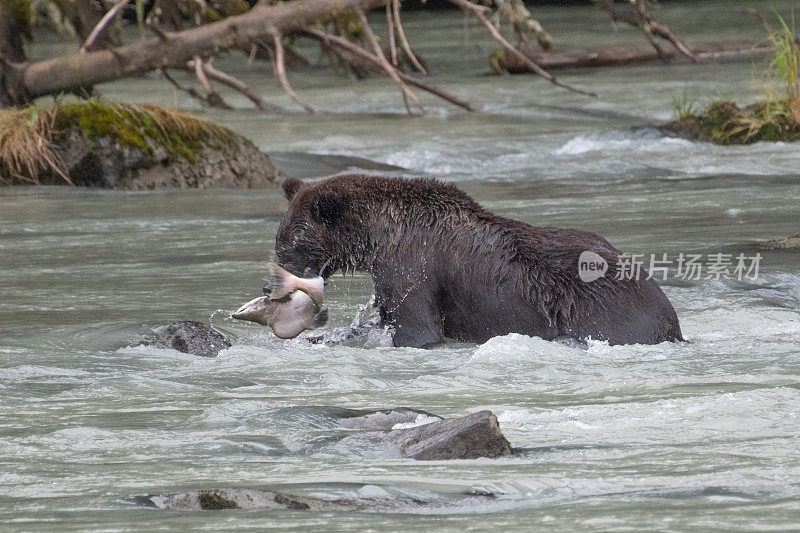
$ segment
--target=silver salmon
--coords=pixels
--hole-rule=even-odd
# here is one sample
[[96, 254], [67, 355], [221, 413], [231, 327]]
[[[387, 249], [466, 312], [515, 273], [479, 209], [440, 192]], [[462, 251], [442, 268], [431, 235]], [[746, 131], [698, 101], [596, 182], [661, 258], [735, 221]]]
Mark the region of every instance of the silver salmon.
[[236, 319], [254, 322], [271, 327], [277, 337], [287, 339], [293, 338], [311, 327], [320, 327], [327, 322], [327, 310], [321, 310], [324, 297], [324, 279], [320, 276], [305, 278], [295, 276], [274, 263], [267, 263], [270, 273], [269, 294], [252, 300], [240, 307], [232, 316]]

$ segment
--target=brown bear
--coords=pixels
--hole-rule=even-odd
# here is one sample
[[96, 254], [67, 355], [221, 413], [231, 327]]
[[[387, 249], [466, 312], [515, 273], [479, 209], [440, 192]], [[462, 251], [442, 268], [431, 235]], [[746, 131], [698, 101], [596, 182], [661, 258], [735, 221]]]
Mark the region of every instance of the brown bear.
[[[375, 287], [376, 304], [383, 324], [394, 327], [394, 346], [422, 347], [443, 342], [444, 338], [481, 343], [492, 337], [514, 332], [549, 339], [564, 338], [605, 340], [611, 344], [654, 343], [683, 340], [676, 312], [656, 282], [643, 272], [639, 277], [617, 276], [619, 251], [598, 235], [584, 231], [534, 226], [490, 213], [457, 187], [430, 179], [391, 178], [360, 175], [342, 175], [311, 184], [288, 178], [283, 186], [289, 206], [276, 235], [276, 255], [282, 266], [299, 275], [308, 269], [327, 277], [340, 268], [371, 272]], [[608, 271], [597, 279], [584, 282], [579, 275], [579, 257], [586, 251], [599, 255], [608, 265]]]

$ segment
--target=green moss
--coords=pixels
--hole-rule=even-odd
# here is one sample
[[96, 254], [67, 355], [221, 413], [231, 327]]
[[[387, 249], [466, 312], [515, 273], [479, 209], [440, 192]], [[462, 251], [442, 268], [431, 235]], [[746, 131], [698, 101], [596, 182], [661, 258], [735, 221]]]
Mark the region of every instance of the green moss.
[[491, 70], [493, 74], [500, 75], [510, 75], [504, 64], [505, 58], [505, 51], [501, 48], [497, 48], [492, 51], [489, 56], [488, 62]]
[[186, 113], [166, 109], [150, 105], [138, 105], [92, 101], [60, 105], [55, 108], [54, 129], [62, 133], [77, 125], [92, 140], [97, 141], [104, 138], [109, 138], [124, 146], [138, 150], [147, 155], [152, 155], [159, 147], [164, 149], [170, 156], [194, 162], [198, 152], [209, 145], [218, 148], [230, 147], [234, 134], [225, 128], [201, 120]]
[[198, 154], [208, 148], [225, 152], [236, 149], [238, 139], [229, 129], [200, 119], [190, 114], [157, 106], [102, 102], [91, 100], [86, 102], [40, 106], [32, 105], [23, 109], [0, 110], [0, 184], [37, 183], [41, 175], [48, 173], [59, 176], [71, 184], [56, 147], [71, 128], [77, 127], [94, 143], [104, 139], [141, 152], [146, 155], [154, 155], [157, 150], [164, 150], [170, 159], [182, 159], [194, 164]]
[[336, 34], [347, 37], [351, 39], [358, 39], [362, 37], [364, 33], [364, 28], [356, 12], [352, 9], [347, 9], [338, 12], [322, 22], [323, 26], [332, 25]]
[[250, 10], [250, 4], [245, 0], [216, 0], [212, 2], [212, 4], [217, 12], [224, 16], [232, 16], [244, 14]]
[[237, 509], [240, 507], [234, 501], [224, 497], [217, 491], [202, 491], [198, 495], [200, 506], [203, 510], [214, 510]]
[[224, 18], [218, 11], [209, 6], [206, 6], [203, 12], [203, 20], [208, 23], [218, 22]]
[[206, 5], [202, 13], [202, 18], [204, 22], [209, 23], [217, 22], [227, 17], [243, 14], [249, 11], [250, 7], [248, 3], [244, 0], [216, 0]]
[[742, 107], [733, 102], [714, 102], [701, 113], [695, 113], [693, 106], [674, 105], [676, 112], [676, 120], [668, 124], [667, 128], [687, 136], [726, 145], [739, 145], [750, 144], [761, 141], [774, 142], [791, 142], [800, 140], [800, 52], [794, 32], [789, 28], [784, 19], [778, 16], [780, 26], [777, 31], [770, 31], [768, 37], [773, 53], [772, 71], [769, 76], [776, 75], [785, 87], [778, 96], [771, 96], [762, 102]]

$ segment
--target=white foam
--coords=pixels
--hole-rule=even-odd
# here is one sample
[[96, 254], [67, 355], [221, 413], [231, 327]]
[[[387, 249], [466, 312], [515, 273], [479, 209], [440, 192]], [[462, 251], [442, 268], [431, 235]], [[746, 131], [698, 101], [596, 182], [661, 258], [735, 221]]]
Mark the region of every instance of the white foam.
[[399, 423], [392, 426], [392, 430], [408, 429], [423, 426], [435, 422], [442, 420], [440, 417], [430, 416], [423, 414], [418, 414], [416, 418], [413, 422]]
[[662, 132], [654, 129], [612, 131], [600, 134], [594, 134], [576, 137], [567, 142], [559, 149], [555, 151], [555, 155], [577, 155], [595, 151], [614, 152], [670, 152], [678, 149], [685, 150], [690, 149], [695, 151], [699, 148], [698, 143], [679, 138], [665, 136]]

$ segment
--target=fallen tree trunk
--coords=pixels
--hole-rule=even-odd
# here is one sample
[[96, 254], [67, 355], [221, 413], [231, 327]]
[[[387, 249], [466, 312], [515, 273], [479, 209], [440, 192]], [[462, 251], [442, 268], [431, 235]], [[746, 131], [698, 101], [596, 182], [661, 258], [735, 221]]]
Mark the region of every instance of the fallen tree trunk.
[[267, 35], [275, 33], [288, 34], [305, 28], [342, 10], [356, 8], [368, 9], [382, 4], [384, 0], [299, 0], [273, 5], [259, 3], [250, 12], [214, 23], [179, 32], [161, 32], [160, 37], [143, 40], [110, 50], [100, 50], [78, 55], [56, 58], [29, 64], [17, 64], [6, 76], [19, 75], [19, 85], [24, 92], [22, 101], [10, 102], [16, 105], [23, 105], [38, 97], [72, 91], [106, 82], [143, 75], [151, 71], [167, 68], [181, 69], [196, 56], [208, 58], [233, 49], [246, 49], [259, 42]]
[[[661, 56], [654, 48], [641, 48], [625, 46], [608, 46], [588, 49], [566, 49], [555, 52], [541, 52], [528, 49], [524, 50], [525, 54], [547, 71], [586, 68], [628, 66], [665, 61], [689, 61], [684, 54], [676, 50], [663, 50]], [[717, 42], [715, 43], [701, 43], [692, 47], [693, 55], [700, 61], [760, 55], [771, 52], [768, 44], [756, 44], [744, 42]], [[495, 74], [532, 74], [532, 70], [515, 56], [498, 49], [491, 55], [490, 64]]]
[[[421, 109], [416, 96], [407, 88], [409, 84], [455, 103], [458, 99], [428, 85], [403, 79], [397, 67], [386, 59], [384, 49], [362, 14], [371, 8], [386, 4], [387, 0], [295, 0], [277, 3], [259, 2], [248, 12], [182, 31], [169, 31], [155, 23], [149, 25], [156, 37], [138, 41], [129, 45], [88, 52], [31, 63], [0, 60], [0, 102], [6, 106], [22, 106], [39, 97], [64, 93], [89, 94], [87, 89], [97, 84], [143, 75], [152, 71], [166, 73], [168, 69], [184, 69], [190, 61], [206, 63], [221, 53], [234, 50], [245, 51], [253, 55], [265, 43], [311, 31], [324, 30], [337, 17], [359, 14], [361, 32], [368, 37], [374, 55], [348, 39], [355, 48], [346, 48], [362, 59], [375, 63], [387, 74], [393, 78], [406, 99], [410, 100]], [[594, 96], [591, 92], [572, 87], [560, 81], [527, 58], [503, 36], [497, 27], [486, 15], [492, 9], [466, 0], [449, 0], [477, 17], [493, 37], [510, 53], [514, 53], [540, 76], [557, 86], [579, 93]], [[387, 17], [391, 33], [396, 31], [404, 51], [411, 56], [399, 19], [399, 0], [393, 0], [393, 12]], [[207, 103], [220, 100], [208, 98], [213, 94], [204, 68], [195, 69], [206, 95], [200, 99]], [[113, 10], [103, 17], [92, 33], [96, 35], [108, 29], [104, 23], [114, 18]], [[274, 53], [275, 73], [284, 72], [285, 48], [284, 54]], [[298, 100], [283, 75], [282, 85], [294, 100]], [[534, 27], [537, 23], [522, 13], [521, 17]], [[418, 71], [425, 71], [418, 60], [412, 58]], [[392, 61], [396, 62], [396, 48], [390, 47]], [[236, 80], [236, 87], [244, 86], [243, 82]], [[117, 6], [124, 4], [124, 0], [118, 0]], [[468, 109], [472, 107], [458, 103]]]

